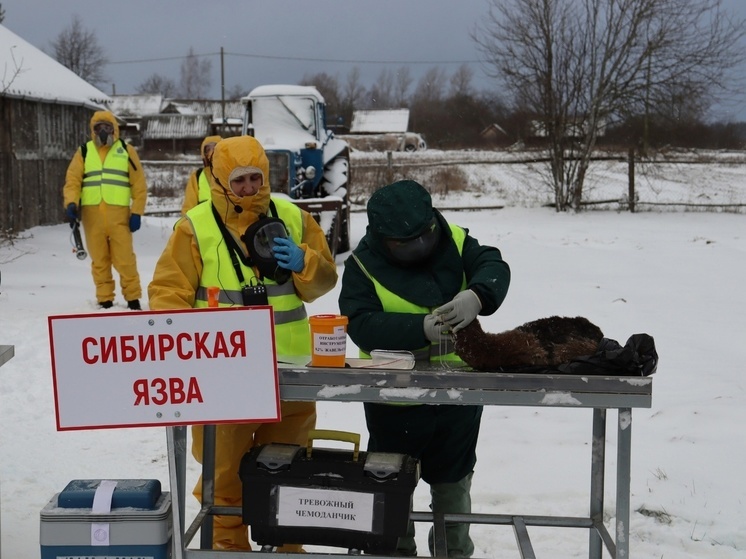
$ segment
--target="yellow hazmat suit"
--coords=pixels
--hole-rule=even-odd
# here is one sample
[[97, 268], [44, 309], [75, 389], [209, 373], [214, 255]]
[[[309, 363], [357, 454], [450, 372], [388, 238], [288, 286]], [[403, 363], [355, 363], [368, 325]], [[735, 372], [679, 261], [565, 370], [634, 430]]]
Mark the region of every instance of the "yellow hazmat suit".
[[[228, 230], [246, 255], [245, 246], [239, 237], [263, 214], [267, 214], [270, 202], [269, 163], [261, 145], [253, 137], [241, 136], [220, 141], [216, 146], [212, 162], [211, 201]], [[308, 432], [315, 426], [316, 411], [314, 402], [281, 402], [282, 421], [278, 423], [218, 425], [216, 430], [215, 499], [216, 506], [242, 506], [241, 482], [238, 474], [241, 457], [253, 446], [274, 442], [306, 444]], [[178, 222], [155, 268], [153, 279], [148, 288], [150, 308], [156, 310], [189, 308], [197, 305], [197, 293], [204, 267], [199, 244], [189, 217], [200, 211], [198, 206]], [[303, 235], [299, 246], [304, 252], [304, 265], [301, 272], [293, 272], [291, 280], [297, 295], [302, 301], [311, 302], [331, 290], [337, 282], [337, 270], [323, 231], [311, 215], [302, 210]], [[250, 549], [247, 531], [239, 516], [215, 516], [213, 542], [216, 549]], [[263, 174], [263, 184], [255, 195], [238, 197], [230, 188], [230, 177], [258, 170]], [[196, 425], [193, 429], [193, 454], [198, 461], [202, 461], [203, 428]], [[310, 351], [310, 330], [305, 340], [292, 342], [307, 355]], [[224, 259], [226, 267], [220, 273], [234, 273], [229, 259]], [[201, 500], [201, 479], [193, 492]], [[286, 546], [283, 551], [299, 551], [301, 546]], [[209, 247], [202, 246], [202, 251], [210, 251]], [[276, 325], [276, 338], [280, 335]]]
[[180, 215], [184, 216], [188, 210], [209, 198], [209, 183], [212, 173], [209, 166], [215, 144], [222, 139], [219, 135], [207, 136], [202, 142], [200, 150], [203, 162], [203, 167], [192, 172], [188, 180], [185, 191], [184, 199]]
[[[146, 180], [137, 152], [130, 146], [120, 141], [118, 124], [113, 114], [107, 111], [96, 111], [90, 121], [91, 140], [86, 145], [84, 158], [83, 149], [77, 149], [68, 167], [63, 192], [63, 202], [65, 209], [72, 203], [78, 207], [85, 237], [86, 247], [91, 257], [91, 268], [98, 303], [109, 307], [115, 296], [115, 284], [112, 272], [112, 265], [119, 274], [122, 294], [127, 302], [139, 302], [142, 293], [130, 226], [132, 216], [142, 216], [145, 209], [147, 194]], [[98, 123], [110, 123], [114, 131], [104, 143], [94, 132], [94, 126]]]

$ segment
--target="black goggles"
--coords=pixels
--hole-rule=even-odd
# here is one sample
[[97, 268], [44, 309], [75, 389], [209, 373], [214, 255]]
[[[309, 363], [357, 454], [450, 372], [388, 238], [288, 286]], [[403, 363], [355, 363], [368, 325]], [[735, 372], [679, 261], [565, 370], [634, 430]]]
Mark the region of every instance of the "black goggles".
[[111, 123], [105, 122], [98, 122], [100, 123], [96, 123], [93, 127], [94, 132], [106, 131], [108, 133], [113, 133], [114, 129], [114, 127]]
[[424, 231], [415, 237], [402, 239], [392, 238], [386, 238], [384, 242], [389, 253], [394, 260], [404, 264], [411, 264], [421, 262], [429, 257], [437, 246], [440, 238], [440, 229], [436, 217], [433, 217], [430, 223]]

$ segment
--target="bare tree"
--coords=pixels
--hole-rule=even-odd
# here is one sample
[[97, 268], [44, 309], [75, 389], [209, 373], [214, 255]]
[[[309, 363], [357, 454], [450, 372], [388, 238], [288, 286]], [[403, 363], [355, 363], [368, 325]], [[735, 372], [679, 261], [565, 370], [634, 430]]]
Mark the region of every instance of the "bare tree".
[[17, 47], [11, 46], [9, 50], [10, 52], [10, 60], [12, 63], [12, 67], [9, 67], [7, 60], [2, 67], [2, 72], [0, 75], [0, 94], [4, 94], [10, 87], [17, 77], [26, 70], [23, 69], [23, 60], [17, 61], [15, 57], [15, 53], [12, 51]]
[[164, 97], [171, 97], [175, 96], [177, 90], [175, 82], [173, 79], [164, 76], [160, 74], [156, 73], [152, 74], [144, 81], [136, 87], [137, 93], [144, 94], [160, 94]]
[[0, 23], [2, 23], [4, 21], [5, 17], [5, 11], [0, 2]]
[[340, 89], [338, 77], [323, 72], [311, 75], [304, 75], [299, 84], [300, 85], [314, 86], [321, 94], [325, 100], [327, 117], [333, 119], [342, 115], [342, 111]]
[[447, 81], [447, 77], [445, 71], [440, 67], [430, 67], [418, 82], [414, 94], [415, 101], [419, 103], [427, 103], [438, 102], [443, 98], [444, 94], [445, 85]]
[[406, 106], [408, 91], [411, 86], [413, 79], [410, 72], [410, 68], [406, 66], [402, 66], [397, 71], [395, 77], [394, 94], [393, 92], [395, 105], [401, 107]]
[[450, 79], [450, 95], [453, 97], [461, 97], [471, 95], [472, 91], [472, 81], [474, 73], [471, 67], [467, 64], [462, 64], [452, 75]]
[[546, 137], [549, 154], [549, 180], [554, 192], [556, 210], [580, 209], [585, 178], [598, 136], [604, 125], [623, 114], [642, 114], [672, 101], [672, 94], [681, 99], [713, 100], [715, 94], [727, 86], [730, 72], [744, 60], [738, 43], [744, 38], [744, 24], [722, 11], [721, 0], [558, 0], [491, 0], [488, 16], [473, 30], [472, 37], [481, 52], [488, 74], [501, 80], [513, 97], [513, 103], [535, 115], [540, 133]]
[[194, 49], [191, 46], [188, 54], [182, 63], [180, 73], [180, 96], [187, 99], [205, 99], [209, 90], [211, 69], [211, 61], [207, 59], [202, 59], [194, 53]]
[[104, 73], [104, 68], [109, 61], [103, 48], [98, 42], [95, 32], [85, 29], [79, 15], [75, 14], [69, 27], [63, 30], [51, 43], [56, 60], [92, 85], [96, 85], [107, 82]]
[[376, 81], [372, 86], [368, 94], [369, 100], [368, 104], [372, 107], [376, 107], [380, 109], [385, 109], [392, 108], [394, 104], [393, 89], [394, 91], [394, 73], [386, 67], [380, 73]]
[[351, 113], [354, 108], [359, 105], [365, 94], [365, 88], [361, 82], [361, 75], [360, 68], [356, 66], [348, 73], [342, 92], [342, 98], [344, 106], [349, 109]]
[[225, 95], [226, 100], [234, 100], [232, 101], [240, 100], [241, 98], [246, 96], [249, 92], [244, 85], [240, 84], [235, 84], [226, 90]]

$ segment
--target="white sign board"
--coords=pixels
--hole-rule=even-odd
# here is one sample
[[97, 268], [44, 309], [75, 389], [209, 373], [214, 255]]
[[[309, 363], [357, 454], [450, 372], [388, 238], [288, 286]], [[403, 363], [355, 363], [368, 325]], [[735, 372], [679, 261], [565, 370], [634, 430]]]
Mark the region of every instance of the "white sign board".
[[368, 493], [284, 486], [279, 486], [277, 521], [279, 526], [297, 526], [341, 529], [364, 532], [372, 532], [373, 524], [374, 493]]
[[64, 430], [280, 421], [280, 407], [272, 309], [268, 306], [130, 312], [90, 315], [52, 316], [48, 319], [57, 426], [57, 430]]

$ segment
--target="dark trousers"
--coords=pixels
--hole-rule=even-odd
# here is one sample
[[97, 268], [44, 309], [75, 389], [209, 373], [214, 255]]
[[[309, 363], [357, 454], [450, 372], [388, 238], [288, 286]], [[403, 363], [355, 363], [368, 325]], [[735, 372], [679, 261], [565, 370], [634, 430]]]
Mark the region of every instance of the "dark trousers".
[[429, 484], [458, 482], [473, 471], [476, 460], [476, 448], [483, 406], [467, 405], [400, 405], [365, 403], [364, 407], [369, 438], [368, 452], [389, 452], [407, 454], [420, 460], [421, 478]]

